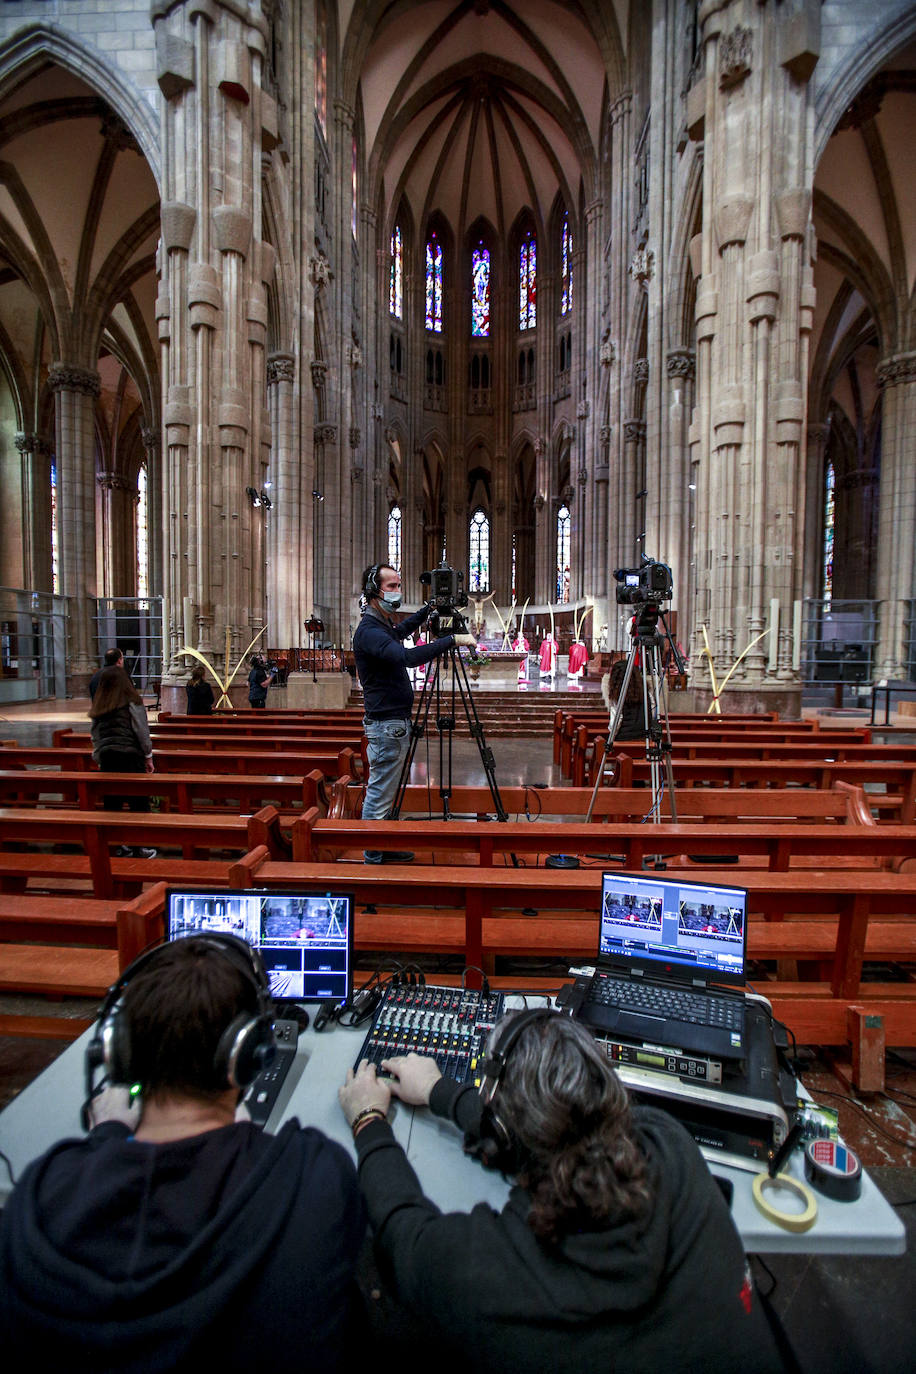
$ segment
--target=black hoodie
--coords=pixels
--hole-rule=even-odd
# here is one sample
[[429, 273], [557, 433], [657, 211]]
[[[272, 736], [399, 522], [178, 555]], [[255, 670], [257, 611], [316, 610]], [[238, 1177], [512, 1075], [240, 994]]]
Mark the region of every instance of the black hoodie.
[[341, 1368], [354, 1295], [353, 1268], [365, 1229], [364, 1209], [348, 1154], [317, 1131], [292, 1121], [273, 1137], [244, 1122], [167, 1144], [138, 1143], [120, 1123], [103, 1123], [84, 1139], [61, 1142], [29, 1167], [7, 1203], [0, 1225], [0, 1349], [9, 1371], [59, 1364], [69, 1371], [148, 1371], [214, 1368], [224, 1373], [262, 1369], [293, 1359], [325, 1371]]
[[[528, 1224], [529, 1196], [516, 1185], [500, 1214], [481, 1203], [468, 1214], [443, 1214], [424, 1196], [412, 1167], [385, 1122], [370, 1123], [357, 1136], [360, 1182], [366, 1196], [380, 1260], [400, 1299], [426, 1326], [437, 1374], [459, 1369], [477, 1374], [567, 1374], [571, 1370], [657, 1374], [661, 1371], [703, 1374], [769, 1374], [782, 1368], [751, 1282], [744, 1251], [724, 1202], [694, 1142], [676, 1121], [658, 1110], [634, 1109], [635, 1132], [648, 1161], [652, 1206], [647, 1216], [614, 1224], [604, 1230], [568, 1235], [554, 1248], [539, 1241]], [[431, 1108], [473, 1134], [481, 1113], [478, 1092], [443, 1078], [432, 1091]]]

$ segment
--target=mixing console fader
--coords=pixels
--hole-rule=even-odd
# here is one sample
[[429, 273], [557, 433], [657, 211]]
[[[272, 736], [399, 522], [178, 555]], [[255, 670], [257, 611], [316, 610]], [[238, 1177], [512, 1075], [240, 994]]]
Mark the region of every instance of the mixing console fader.
[[356, 1061], [369, 1060], [377, 1065], [384, 1059], [413, 1052], [434, 1058], [442, 1073], [461, 1082], [479, 1081], [481, 1055], [490, 1031], [504, 1013], [504, 996], [500, 993], [483, 995], [480, 991], [428, 986], [424, 987], [396, 987], [388, 990], [376, 1013], [374, 1021]]

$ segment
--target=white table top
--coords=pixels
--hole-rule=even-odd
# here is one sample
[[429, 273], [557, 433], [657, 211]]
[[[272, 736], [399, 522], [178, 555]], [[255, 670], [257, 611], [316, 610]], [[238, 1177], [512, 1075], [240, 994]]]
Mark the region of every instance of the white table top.
[[[734, 1191], [730, 1210], [746, 1250], [752, 1253], [794, 1253], [892, 1255], [905, 1253], [905, 1226], [864, 1170], [861, 1198], [851, 1203], [837, 1202], [817, 1193], [818, 1214], [812, 1229], [802, 1234], [790, 1233], [764, 1217], [755, 1206], [751, 1192], [753, 1173], [714, 1161], [713, 1172], [731, 1180]], [[509, 1193], [503, 1176], [484, 1169], [463, 1153], [460, 1136], [454, 1128], [425, 1110], [394, 1103], [389, 1119], [427, 1194], [442, 1210], [467, 1210], [482, 1200], [499, 1210]], [[9, 1157], [18, 1179], [26, 1165], [59, 1139], [80, 1134], [79, 1111], [85, 1095], [83, 1057], [89, 1031], [60, 1056], [0, 1114], [0, 1148]], [[274, 1129], [293, 1115], [304, 1125], [315, 1125], [355, 1155], [351, 1135], [337, 1102], [337, 1090], [359, 1052], [365, 1032], [332, 1026], [319, 1035], [310, 1028], [300, 1037], [296, 1056], [267, 1126]], [[802, 1152], [795, 1150], [788, 1171], [803, 1180]], [[10, 1193], [5, 1167], [0, 1160], [0, 1204]]]

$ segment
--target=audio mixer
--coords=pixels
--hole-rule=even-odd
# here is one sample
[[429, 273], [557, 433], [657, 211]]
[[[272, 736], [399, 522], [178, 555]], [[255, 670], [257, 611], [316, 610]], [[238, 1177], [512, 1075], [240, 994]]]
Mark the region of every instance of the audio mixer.
[[354, 1066], [365, 1060], [378, 1064], [384, 1059], [413, 1052], [434, 1058], [442, 1074], [463, 1083], [479, 1079], [479, 1063], [488, 1035], [504, 1011], [504, 995], [429, 985], [425, 987], [401, 986], [388, 989], [376, 1012], [373, 1023]]

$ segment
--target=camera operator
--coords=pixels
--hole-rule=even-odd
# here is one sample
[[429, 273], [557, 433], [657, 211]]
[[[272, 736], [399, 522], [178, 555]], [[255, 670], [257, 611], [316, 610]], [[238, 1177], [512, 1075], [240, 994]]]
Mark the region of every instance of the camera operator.
[[[630, 1105], [625, 1089], [588, 1030], [557, 1012], [539, 1008], [503, 1018], [487, 1047], [481, 1089], [442, 1077], [433, 1059], [413, 1054], [381, 1062], [391, 1080], [377, 1079], [375, 1066], [365, 1060], [339, 1091], [340, 1105], [352, 1129], [381, 1271], [422, 1328], [411, 1336], [432, 1341], [439, 1372], [472, 1368], [480, 1374], [530, 1374], [569, 1369], [651, 1371], [676, 1370], [684, 1374], [770, 1374], [782, 1367], [729, 1211], [694, 1141], [674, 1118], [660, 1110]], [[386, 1120], [392, 1094], [410, 1105], [425, 1106], [465, 1131], [465, 1147], [516, 1181], [501, 1213], [482, 1203], [469, 1212], [443, 1214], [423, 1193], [416, 1175]]]
[[267, 691], [272, 682], [276, 672], [270, 668], [262, 654], [256, 653], [250, 657], [251, 670], [248, 677], [248, 697], [251, 708], [256, 709], [266, 709]]
[[[364, 694], [365, 713], [364, 727], [368, 743], [369, 775], [362, 811], [363, 819], [386, 819], [396, 794], [402, 766], [410, 745], [411, 714], [414, 694], [408, 669], [431, 661], [457, 646], [474, 647], [477, 641], [470, 634], [448, 634], [407, 650], [402, 643], [427, 620], [433, 607], [429, 604], [397, 625], [394, 620], [402, 602], [400, 573], [387, 565], [375, 564], [364, 570], [362, 592], [366, 605], [352, 641], [357, 672]], [[367, 863], [408, 863], [414, 859], [410, 851], [367, 851], [363, 854]]]
[[[0, 1224], [0, 1343], [8, 1370], [38, 1368], [82, 1371], [196, 1371], [210, 1366], [224, 1374], [265, 1368], [265, 1352], [307, 1351], [316, 1370], [351, 1369], [349, 1344], [361, 1324], [354, 1268], [365, 1231], [365, 1210], [347, 1152], [320, 1132], [289, 1120], [275, 1136], [263, 1131], [238, 1110], [239, 1100], [273, 1050], [273, 1003], [259, 954], [233, 935], [209, 934], [162, 944], [139, 956], [110, 990], [87, 1054], [86, 1138], [63, 1140], [27, 1169], [7, 1202]], [[112, 1084], [139, 1085], [139, 1106], [131, 1088], [94, 1084], [100, 1066]]]

